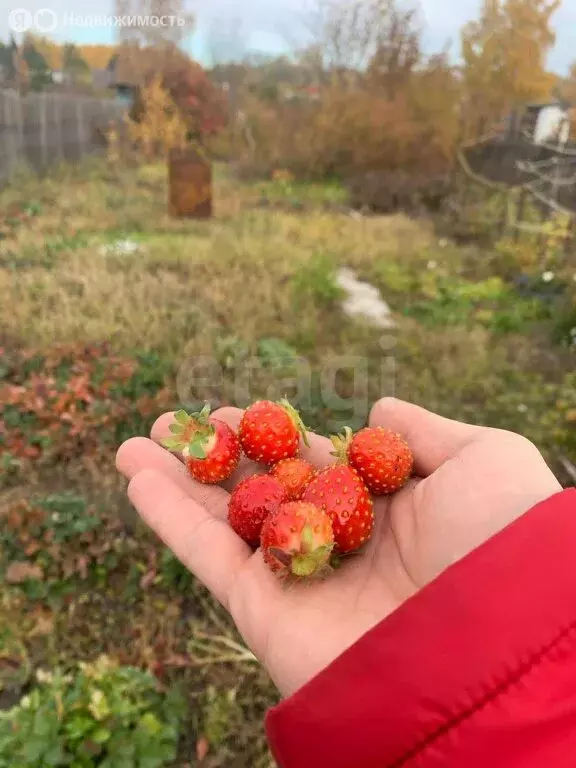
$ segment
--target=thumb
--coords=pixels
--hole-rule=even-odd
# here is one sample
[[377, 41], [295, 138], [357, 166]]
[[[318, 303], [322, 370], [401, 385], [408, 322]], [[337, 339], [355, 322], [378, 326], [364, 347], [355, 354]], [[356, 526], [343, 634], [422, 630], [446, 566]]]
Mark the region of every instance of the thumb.
[[460, 452], [464, 447], [488, 432], [488, 428], [469, 425], [445, 418], [412, 404], [393, 398], [383, 398], [373, 406], [370, 418], [370, 426], [381, 426], [401, 434], [409, 444], [415, 456], [416, 473], [421, 477], [426, 477], [436, 471], [440, 466]]

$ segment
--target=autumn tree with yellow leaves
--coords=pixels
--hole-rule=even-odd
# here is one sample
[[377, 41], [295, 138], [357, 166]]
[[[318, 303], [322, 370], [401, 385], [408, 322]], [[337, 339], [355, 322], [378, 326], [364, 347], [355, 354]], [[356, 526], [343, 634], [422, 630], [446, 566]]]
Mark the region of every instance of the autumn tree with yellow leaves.
[[141, 89], [140, 96], [141, 111], [138, 121], [127, 118], [128, 129], [130, 137], [147, 159], [154, 159], [166, 156], [170, 149], [186, 147], [188, 130], [184, 117], [167, 90], [163, 87], [161, 75], [157, 75], [145, 86]]
[[476, 138], [513, 109], [530, 102], [550, 100], [556, 80], [546, 69], [546, 59], [555, 42], [555, 35], [552, 25], [552, 19], [562, 0], [484, 0], [482, 11], [479, 19], [466, 25], [462, 33], [463, 73], [463, 129], [465, 138]]

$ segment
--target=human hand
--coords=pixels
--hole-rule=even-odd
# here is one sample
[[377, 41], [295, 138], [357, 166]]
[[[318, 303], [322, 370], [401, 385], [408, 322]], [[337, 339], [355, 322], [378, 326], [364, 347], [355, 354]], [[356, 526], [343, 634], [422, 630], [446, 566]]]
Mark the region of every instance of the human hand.
[[[229, 493], [223, 488], [198, 485], [189, 477], [183, 464], [157, 444], [167, 435], [172, 413], [159, 418], [152, 430], [152, 440], [132, 438], [118, 450], [117, 467], [130, 480], [128, 496], [145, 521], [228, 610], [246, 642], [266, 668], [284, 697], [293, 693], [438, 575], [541, 501], [562, 489], [535, 446], [514, 433], [457, 423], [401, 401], [386, 398], [375, 405], [369, 422], [373, 426], [384, 426], [404, 435], [414, 452], [417, 476], [397, 495], [375, 501], [376, 522], [373, 537], [363, 552], [347, 561], [326, 580], [285, 588], [265, 566], [260, 551], [254, 553], [226, 524]], [[310, 448], [303, 449], [303, 455], [319, 468], [333, 462], [330, 440], [310, 434]], [[214, 415], [236, 428], [243, 412], [227, 407]], [[263, 469], [246, 461], [228, 484], [229, 490], [243, 477]]]

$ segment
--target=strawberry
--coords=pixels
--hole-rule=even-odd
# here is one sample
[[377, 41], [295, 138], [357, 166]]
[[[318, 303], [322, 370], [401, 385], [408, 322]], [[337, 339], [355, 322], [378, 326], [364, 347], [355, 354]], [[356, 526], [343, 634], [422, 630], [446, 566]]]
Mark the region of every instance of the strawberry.
[[228, 519], [231, 526], [238, 535], [253, 547], [259, 546], [262, 527], [269, 516], [279, 510], [281, 504], [287, 500], [287, 493], [285, 487], [276, 479], [268, 475], [255, 475], [244, 480], [236, 488], [232, 494], [229, 502]]
[[241, 450], [237, 435], [227, 424], [210, 416], [210, 408], [207, 404], [201, 412], [189, 415], [186, 411], [178, 411], [174, 416], [175, 421], [169, 428], [173, 436], [162, 441], [163, 446], [171, 451], [180, 452], [192, 477], [199, 482], [207, 484], [217, 484], [229, 478], [238, 466]]
[[298, 458], [283, 459], [271, 469], [270, 474], [282, 483], [287, 490], [289, 501], [295, 501], [300, 499], [305, 488], [315, 475], [316, 471], [314, 467], [306, 460]]
[[341, 554], [351, 553], [362, 547], [371, 536], [374, 520], [373, 503], [368, 491], [361, 479], [354, 469], [345, 465], [336, 465], [320, 471], [306, 488], [302, 497], [303, 501], [314, 504], [327, 513], [332, 521], [337, 552]]
[[393, 494], [404, 486], [412, 474], [414, 467], [414, 456], [407, 443], [400, 435], [381, 427], [365, 429], [353, 436], [349, 427], [344, 432], [344, 436], [333, 438], [337, 454], [342, 457], [345, 453], [350, 464], [359, 474], [370, 491], [375, 495]]
[[327, 570], [334, 543], [334, 536], [331, 520], [326, 514], [312, 504], [301, 502], [291, 502], [281, 505], [278, 511], [267, 519], [262, 530], [261, 543], [264, 560], [272, 571], [281, 577], [295, 576], [300, 578], [316, 576]]
[[287, 400], [283, 400], [278, 403], [267, 401], [256, 402], [245, 411], [239, 427], [239, 435], [243, 450], [247, 457], [257, 462], [267, 465], [272, 465], [283, 459], [295, 457], [298, 453], [300, 436], [302, 436], [306, 445], [308, 445], [305, 427], [298, 412], [290, 404]]

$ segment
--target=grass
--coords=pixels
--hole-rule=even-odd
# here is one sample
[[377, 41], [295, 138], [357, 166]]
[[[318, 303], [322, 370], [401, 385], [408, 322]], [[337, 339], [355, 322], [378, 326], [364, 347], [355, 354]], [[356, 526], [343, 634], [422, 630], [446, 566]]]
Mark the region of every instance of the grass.
[[[322, 431], [363, 424], [371, 403], [382, 394], [396, 394], [453, 417], [521, 431], [537, 442], [565, 482], [559, 454], [576, 461], [576, 382], [572, 338], [575, 264], [564, 256], [544, 267], [555, 271], [555, 291], [549, 293], [527, 253], [459, 247], [438, 239], [430, 225], [400, 216], [370, 218], [350, 215], [337, 185], [303, 185], [280, 179], [263, 185], [239, 183], [224, 167], [216, 173], [216, 218], [209, 222], [172, 221], [167, 215], [165, 170], [157, 165], [126, 169], [91, 163], [73, 170], [65, 167], [42, 181], [25, 175], [0, 195], [0, 263], [0, 397], [4, 420], [0, 435], [0, 516], [9, 521], [0, 538], [0, 573], [15, 562], [28, 564], [28, 579], [0, 587], [0, 708], [15, 703], [32, 682], [38, 667], [71, 669], [104, 653], [124, 664], [149, 669], [163, 681], [184, 687], [189, 707], [176, 767], [200, 764], [193, 756], [209, 750], [201, 765], [264, 768], [271, 765], [262, 730], [263, 713], [276, 699], [275, 691], [211, 598], [136, 522], [113, 464], [114, 447], [123, 436], [145, 432], [159, 412], [173, 406], [209, 400], [242, 405], [259, 396], [296, 396], [310, 425]], [[335, 272], [344, 265], [379, 287], [394, 310], [398, 332], [385, 333], [344, 316]]]

